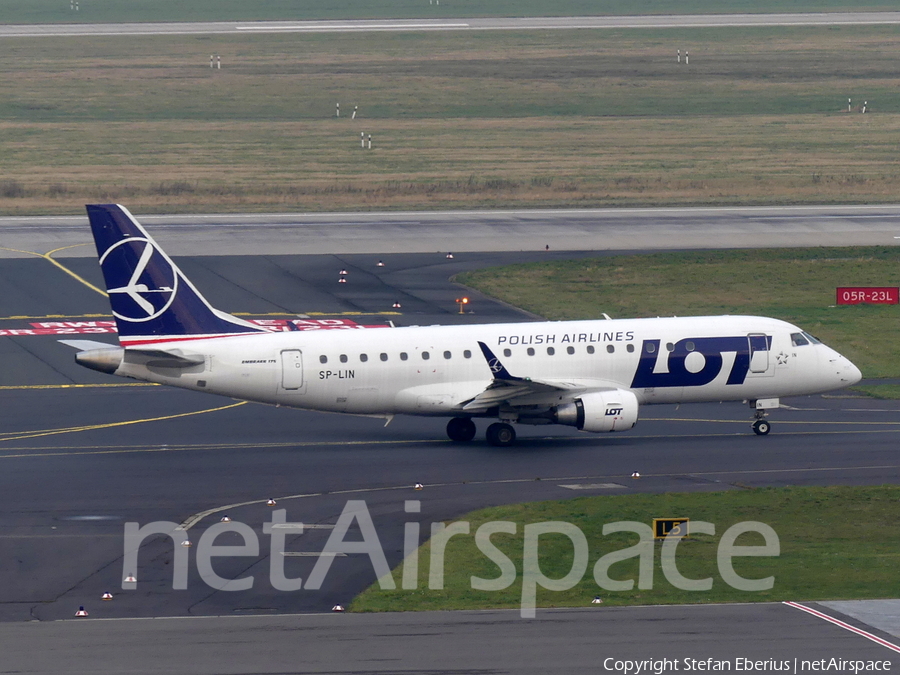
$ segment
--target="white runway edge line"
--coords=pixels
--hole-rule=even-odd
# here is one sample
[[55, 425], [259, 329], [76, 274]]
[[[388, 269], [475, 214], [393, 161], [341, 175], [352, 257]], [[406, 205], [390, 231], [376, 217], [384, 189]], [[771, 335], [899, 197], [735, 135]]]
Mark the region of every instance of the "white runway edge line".
[[813, 609], [792, 601], [785, 601], [783, 604], [806, 612], [866, 638], [895, 652], [900, 653], [900, 647], [875, 635], [846, 623], [819, 611]]
[[361, 23], [357, 24], [327, 24], [277, 25], [258, 25], [236, 26], [235, 30], [246, 30], [271, 31], [275, 30], [294, 31], [353, 31], [376, 30], [421, 29], [436, 29], [467, 28], [471, 25], [467, 23], [429, 23], [407, 24], [403, 23], [381, 24], [370, 24]]

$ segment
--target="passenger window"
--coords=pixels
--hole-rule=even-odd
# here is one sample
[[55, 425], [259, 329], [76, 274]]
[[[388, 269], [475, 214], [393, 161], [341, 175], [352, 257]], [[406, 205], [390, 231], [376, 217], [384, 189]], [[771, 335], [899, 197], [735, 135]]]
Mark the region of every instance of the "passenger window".
[[594, 354], [595, 352], [595, 347], [592, 345], [588, 345], [586, 349], [587, 353], [590, 354]]
[[626, 348], [627, 352], [632, 353], [635, 351], [634, 345], [629, 343], [629, 344], [626, 345]]
[[385, 353], [381, 353], [380, 356], [380, 360], [384, 362], [386, 362], [388, 359], [388, 355]]
[[401, 352], [399, 356], [401, 361], [405, 361], [408, 360], [408, 354], [405, 352]]
[[607, 352], [611, 354], [615, 352], [615, 349], [614, 345], [610, 344], [608, 345], [607, 346]]
[[653, 343], [648, 343], [645, 345], [645, 349], [647, 353], [654, 353], [656, 350], [656, 345]]
[[795, 333], [791, 335], [791, 339], [793, 346], [801, 346], [808, 345], [809, 341], [806, 339], [802, 333]]
[[695, 351], [695, 345], [692, 341], [688, 341], [685, 345], [686, 351], [691, 352]]
[[566, 350], [569, 355], [573, 355], [575, 352], [575, 350], [573, 346], [568, 346]]
[[320, 355], [319, 360], [321, 364], [326, 364], [328, 360], [326, 355]]
[[509, 357], [510, 357], [512, 352], [511, 351], [511, 350], [507, 348], [503, 350], [503, 352], [504, 356]]
[[361, 354], [360, 354], [359, 358], [361, 362], [367, 362], [368, 358], [367, 354], [363, 353]]
[[555, 349], [552, 347], [548, 347], [547, 350], [547, 354], [551, 356], [555, 354]]
[[443, 355], [445, 359], [450, 359], [452, 355], [450, 351], [445, 351], [444, 350]]
[[343, 363], [347, 363], [348, 359], [347, 355], [345, 354], [341, 354], [339, 358], [340, 362]]
[[471, 358], [472, 354], [470, 350], [464, 350], [463, 354], [464, 358], [468, 359]]
[[427, 351], [423, 351], [421, 354], [423, 360], [428, 360], [430, 357], [430, 353]]
[[535, 355], [535, 351], [534, 348], [529, 347], [527, 350], [527, 355], [529, 356], [533, 356]]
[[672, 352], [674, 350], [674, 346], [673, 343], [667, 343], [666, 345], [666, 349], [668, 352]]

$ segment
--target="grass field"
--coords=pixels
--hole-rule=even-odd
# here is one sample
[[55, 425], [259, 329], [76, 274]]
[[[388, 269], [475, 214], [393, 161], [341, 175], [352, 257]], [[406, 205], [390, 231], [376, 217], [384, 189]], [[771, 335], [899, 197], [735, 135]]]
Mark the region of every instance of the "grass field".
[[[505, 506], [474, 512], [458, 518], [470, 523], [470, 534], [451, 537], [446, 549], [444, 589], [429, 589], [431, 541], [420, 548], [417, 589], [401, 590], [402, 564], [392, 573], [399, 590], [381, 590], [377, 584], [352, 601], [351, 611], [395, 611], [518, 607], [521, 599], [524, 524], [559, 520], [576, 526], [585, 534], [589, 549], [587, 570], [580, 582], [569, 590], [552, 592], [538, 589], [537, 606], [587, 606], [598, 593], [604, 601], [603, 607], [620, 605], [881, 598], [894, 598], [900, 596], [900, 542], [894, 534], [900, 487], [883, 487], [849, 487], [748, 489], [717, 493], [607, 495], [562, 501]], [[710, 591], [684, 591], [670, 584], [660, 570], [660, 543], [655, 545], [653, 589], [603, 590], [595, 581], [591, 568], [600, 557], [637, 543], [636, 534], [602, 534], [602, 525], [619, 521], [635, 521], [649, 525], [654, 517], [686, 517], [715, 524], [715, 535], [693, 535], [679, 544], [676, 559], [679, 572], [689, 579], [713, 578]], [[738, 591], [722, 581], [716, 562], [717, 547], [726, 529], [742, 521], [759, 521], [773, 528], [780, 542], [780, 556], [735, 558], [734, 569], [742, 577], [753, 580], [774, 576], [774, 586], [766, 591]], [[506, 590], [480, 591], [471, 589], [471, 576], [492, 580], [500, 576], [500, 569], [475, 547], [474, 534], [481, 523], [506, 520], [517, 524], [516, 534], [495, 534], [490, 541], [516, 565], [516, 581]], [[572, 567], [573, 546], [565, 535], [541, 536], [538, 560], [542, 574], [554, 579], [562, 579]], [[608, 569], [611, 580], [638, 579], [638, 560], [634, 558], [615, 563]], [[735, 540], [739, 546], [761, 546], [762, 535], [748, 533]]]
[[[597, 318], [604, 312], [615, 318], [627, 317], [747, 314], [775, 317], [797, 324], [851, 359], [868, 378], [900, 378], [900, 343], [895, 339], [900, 311], [896, 305], [835, 306], [836, 286], [900, 286], [900, 247], [825, 248], [810, 249], [749, 250], [670, 253], [557, 262], [484, 269], [459, 276], [459, 281], [552, 320]], [[892, 398], [896, 388], [878, 388], [868, 393]]]
[[[672, 3], [666, 0], [644, 0], [640, 3], [624, 3], [613, 0], [495, 0], [488, 2], [472, 0], [445, 0], [436, 4], [422, 0], [341, 0], [325, 3], [308, 0], [260, 0], [256, 2], [241, 0], [193, 0], [186, 2], [175, 0], [79, 0], [78, 12], [72, 9], [70, 0], [0, 0], [0, 21], [7, 23], [139, 22], [184, 21], [271, 20], [396, 18], [558, 16], [642, 14], [666, 14], [674, 12]], [[847, 11], [847, 3], [834, 0], [686, 0], [677, 6], [678, 13], [697, 13]], [[852, 8], [856, 11], [896, 9], [896, 4], [883, 0], [868, 0]]]
[[[900, 171], [895, 159], [900, 120], [900, 74], [895, 65], [899, 37], [888, 27], [394, 34], [6, 39], [0, 61], [0, 213], [75, 213], [89, 200], [117, 199], [138, 211], [326, 210], [454, 207], [891, 202], [900, 191]], [[690, 67], [675, 63], [675, 48], [691, 50]], [[371, 152], [359, 148], [360, 132], [374, 136]], [[209, 69], [209, 55], [221, 54], [223, 70]], [[334, 119], [336, 102], [341, 102], [342, 118]], [[354, 106], [360, 106], [357, 120], [348, 119]], [[868, 100], [868, 114], [857, 111]]]

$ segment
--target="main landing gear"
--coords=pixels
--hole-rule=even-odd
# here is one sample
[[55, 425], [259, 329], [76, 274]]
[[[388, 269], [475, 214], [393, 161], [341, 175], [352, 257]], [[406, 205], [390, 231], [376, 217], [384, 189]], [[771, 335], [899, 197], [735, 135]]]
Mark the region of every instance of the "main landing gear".
[[[467, 442], [472, 440], [476, 433], [476, 425], [470, 418], [456, 417], [449, 421], [446, 428], [447, 435], [454, 442]], [[499, 422], [490, 425], [486, 431], [486, 439], [489, 444], [499, 447], [506, 447], [512, 445], [516, 438], [516, 432], [510, 424]]]
[[457, 442], [467, 442], [472, 440], [476, 433], [476, 425], [470, 418], [464, 417], [457, 417], [450, 420], [447, 425], [446, 431], [450, 440]]
[[486, 434], [486, 438], [489, 444], [499, 447], [507, 447], [513, 444], [516, 438], [516, 433], [513, 427], [506, 423], [498, 422], [490, 425], [487, 429]]

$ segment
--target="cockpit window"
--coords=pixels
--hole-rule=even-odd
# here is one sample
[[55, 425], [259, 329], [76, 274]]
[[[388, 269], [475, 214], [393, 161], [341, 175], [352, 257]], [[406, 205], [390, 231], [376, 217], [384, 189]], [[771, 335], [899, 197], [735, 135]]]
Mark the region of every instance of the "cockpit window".
[[804, 331], [802, 334], [811, 344], [821, 344], [821, 341], [819, 340], [815, 337], [808, 333]]
[[808, 345], [810, 342], [803, 333], [791, 333], [791, 339], [793, 346], [801, 346]]

